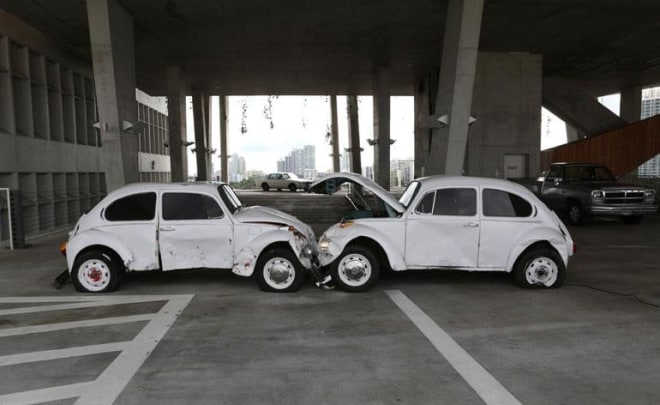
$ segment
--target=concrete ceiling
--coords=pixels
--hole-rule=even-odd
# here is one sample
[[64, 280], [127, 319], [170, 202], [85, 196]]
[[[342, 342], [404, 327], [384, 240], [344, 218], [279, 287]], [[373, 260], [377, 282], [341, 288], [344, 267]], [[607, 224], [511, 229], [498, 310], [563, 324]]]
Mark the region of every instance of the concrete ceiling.
[[[393, 94], [413, 94], [416, 83], [439, 66], [447, 1], [432, 0], [118, 0], [134, 18], [138, 87], [153, 95], [164, 95], [166, 90], [165, 70], [168, 65], [181, 64], [189, 79], [190, 87], [216, 94], [368, 94], [372, 92], [372, 70], [379, 65], [389, 65]], [[660, 0], [485, 0], [480, 46], [482, 51], [539, 53], [544, 55], [544, 75], [584, 80], [591, 92], [603, 94], [628, 86], [660, 84]], [[89, 60], [90, 56], [85, 0], [0, 0], [0, 6]]]

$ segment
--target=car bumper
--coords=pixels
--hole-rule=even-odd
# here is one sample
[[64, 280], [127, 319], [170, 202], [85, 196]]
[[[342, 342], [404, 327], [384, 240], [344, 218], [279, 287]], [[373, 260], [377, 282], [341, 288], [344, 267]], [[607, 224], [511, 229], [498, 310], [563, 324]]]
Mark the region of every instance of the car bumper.
[[634, 216], [653, 213], [657, 212], [659, 206], [653, 205], [645, 205], [641, 206], [592, 206], [589, 212], [593, 215], [602, 216]]

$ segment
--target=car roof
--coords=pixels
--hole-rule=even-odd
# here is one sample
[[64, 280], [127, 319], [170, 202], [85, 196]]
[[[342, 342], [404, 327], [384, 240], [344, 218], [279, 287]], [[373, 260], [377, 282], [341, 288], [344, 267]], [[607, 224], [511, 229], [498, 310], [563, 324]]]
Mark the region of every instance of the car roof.
[[420, 182], [422, 191], [428, 189], [439, 187], [454, 186], [468, 186], [491, 187], [524, 195], [536, 201], [535, 195], [530, 190], [523, 186], [506, 179], [480, 177], [464, 176], [456, 176], [434, 175], [415, 179], [414, 181]]
[[185, 189], [199, 191], [215, 191], [219, 185], [223, 185], [227, 183], [219, 182], [192, 182], [170, 183], [150, 183], [131, 183], [118, 188], [112, 191], [108, 196], [114, 196], [125, 195], [140, 192], [146, 192], [153, 191], [155, 192], [163, 190], [174, 190], [181, 191]]

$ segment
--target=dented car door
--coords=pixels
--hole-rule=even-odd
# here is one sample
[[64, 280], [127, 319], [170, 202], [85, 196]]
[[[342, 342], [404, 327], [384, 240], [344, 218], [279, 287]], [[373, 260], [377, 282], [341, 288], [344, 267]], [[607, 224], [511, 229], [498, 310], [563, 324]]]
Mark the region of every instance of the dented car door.
[[405, 256], [406, 264], [411, 268], [449, 267], [472, 268], [477, 266], [479, 240], [480, 236], [480, 224], [477, 212], [477, 190], [473, 188], [446, 188], [432, 191], [425, 194], [413, 209], [407, 219]]
[[159, 230], [159, 248], [163, 270], [169, 270], [195, 268], [222, 268], [227, 269], [232, 267], [233, 257], [232, 245], [233, 225], [232, 221], [223, 210], [219, 202], [214, 196], [195, 192], [178, 192], [168, 191], [161, 194], [161, 208]]

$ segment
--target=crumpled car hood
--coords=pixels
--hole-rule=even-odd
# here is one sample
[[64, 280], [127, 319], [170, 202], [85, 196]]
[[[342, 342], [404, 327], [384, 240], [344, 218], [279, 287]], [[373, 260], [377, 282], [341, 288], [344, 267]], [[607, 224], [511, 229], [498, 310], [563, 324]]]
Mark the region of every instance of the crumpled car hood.
[[234, 218], [243, 223], [266, 223], [286, 225], [292, 225], [301, 232], [303, 232], [310, 240], [314, 240], [315, 237], [312, 228], [295, 217], [282, 211], [273, 208], [260, 206], [251, 206], [249, 207], [244, 207], [234, 214]]
[[400, 214], [404, 212], [405, 208], [392, 194], [370, 179], [355, 173], [348, 173], [340, 172], [327, 174], [321, 178], [313, 182], [308, 191], [309, 193], [324, 194], [331, 194], [339, 190], [339, 187], [345, 182], [357, 184], [369, 190], [382, 200], [389, 205]]

